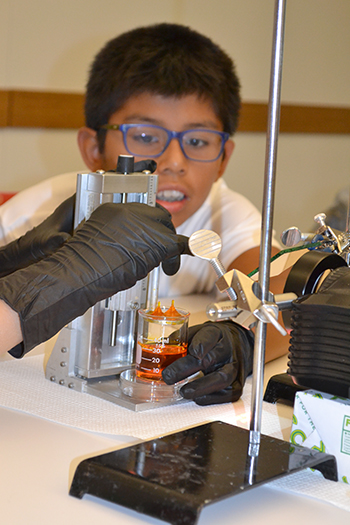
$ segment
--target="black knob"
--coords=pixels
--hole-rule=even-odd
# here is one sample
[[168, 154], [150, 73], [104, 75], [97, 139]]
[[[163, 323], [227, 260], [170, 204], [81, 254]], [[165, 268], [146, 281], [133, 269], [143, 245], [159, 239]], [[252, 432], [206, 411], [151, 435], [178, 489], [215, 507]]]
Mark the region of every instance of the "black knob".
[[134, 171], [134, 157], [130, 155], [120, 155], [118, 158], [117, 166], [116, 171], [117, 173], [121, 173], [126, 174], [135, 172]]

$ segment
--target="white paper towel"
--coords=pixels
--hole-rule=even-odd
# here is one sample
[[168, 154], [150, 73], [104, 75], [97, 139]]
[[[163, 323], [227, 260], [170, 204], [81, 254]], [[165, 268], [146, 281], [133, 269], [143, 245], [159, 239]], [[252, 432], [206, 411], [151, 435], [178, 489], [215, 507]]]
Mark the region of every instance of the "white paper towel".
[[294, 473], [267, 484], [264, 486], [280, 490], [303, 495], [318, 500], [330, 503], [345, 510], [350, 511], [350, 485], [343, 483], [326, 480], [320, 472], [308, 469]]
[[[4, 407], [19, 410], [54, 422], [89, 431], [108, 434], [129, 436], [145, 439], [153, 438], [205, 422], [218, 420], [246, 428], [249, 426], [250, 399], [251, 388], [248, 381], [241, 400], [234, 404], [215, 405], [207, 407], [200, 407], [192, 402], [183, 403], [140, 412], [135, 412], [91, 395], [74, 391], [51, 382], [46, 379], [44, 374], [43, 355], [39, 355], [19, 360], [7, 360], [0, 363], [0, 405]], [[263, 421], [262, 432], [269, 435], [278, 433], [275, 437], [282, 437], [276, 407], [267, 403]]]

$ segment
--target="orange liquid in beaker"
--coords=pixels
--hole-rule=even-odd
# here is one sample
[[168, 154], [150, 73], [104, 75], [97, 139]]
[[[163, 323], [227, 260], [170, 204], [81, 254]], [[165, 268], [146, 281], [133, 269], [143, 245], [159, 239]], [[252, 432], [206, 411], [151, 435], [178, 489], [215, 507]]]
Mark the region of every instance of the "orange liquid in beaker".
[[187, 353], [187, 344], [183, 345], [177, 345], [165, 344], [161, 346], [157, 343], [153, 344], [138, 344], [141, 349], [141, 361], [136, 366], [136, 376], [140, 378], [154, 380], [162, 380], [162, 370], [179, 358], [184, 357]]

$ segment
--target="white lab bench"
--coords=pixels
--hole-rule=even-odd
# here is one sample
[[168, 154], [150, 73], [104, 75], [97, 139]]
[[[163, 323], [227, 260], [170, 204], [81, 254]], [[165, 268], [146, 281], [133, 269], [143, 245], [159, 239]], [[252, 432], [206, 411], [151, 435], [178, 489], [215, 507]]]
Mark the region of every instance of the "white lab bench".
[[[106, 525], [130, 525], [143, 524], [156, 525], [164, 522], [111, 503], [87, 495], [80, 500], [68, 495], [69, 489], [76, 468], [83, 459], [130, 445], [141, 440], [127, 436], [109, 435], [89, 432], [52, 422], [36, 416], [16, 410], [0, 407], [1, 448], [0, 453], [1, 474], [0, 479], [1, 509], [1, 522], [7, 525], [35, 525], [47, 523], [53, 525], [72, 524], [95, 525], [99, 523]], [[292, 525], [296, 523], [325, 525], [331, 523], [349, 523], [350, 513], [328, 503], [265, 486], [262, 486], [204, 508], [199, 517], [198, 525], [208, 525], [214, 522], [224, 525], [236, 525], [256, 523], [260, 525], [280, 523], [284, 525]], [[293, 408], [281, 405], [277, 410], [284, 438], [288, 440]], [[272, 375], [285, 371], [287, 358], [282, 358], [266, 365], [265, 382]], [[39, 353], [45, 350], [43, 345], [33, 352]], [[0, 359], [5, 361], [10, 358], [6, 356]]]

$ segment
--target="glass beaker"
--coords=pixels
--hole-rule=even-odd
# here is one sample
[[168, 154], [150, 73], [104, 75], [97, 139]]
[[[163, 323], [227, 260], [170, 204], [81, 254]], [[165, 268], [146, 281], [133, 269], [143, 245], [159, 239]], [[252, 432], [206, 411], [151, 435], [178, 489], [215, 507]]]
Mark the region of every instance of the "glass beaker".
[[182, 309], [176, 309], [173, 301], [171, 307], [160, 306], [160, 302], [155, 310], [139, 310], [137, 343], [136, 356], [136, 375], [138, 378], [155, 381], [162, 381], [162, 371], [171, 363], [187, 354], [188, 338], [188, 328], [189, 312]]

